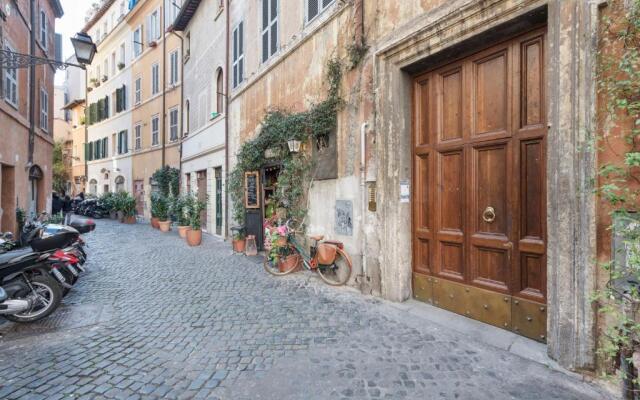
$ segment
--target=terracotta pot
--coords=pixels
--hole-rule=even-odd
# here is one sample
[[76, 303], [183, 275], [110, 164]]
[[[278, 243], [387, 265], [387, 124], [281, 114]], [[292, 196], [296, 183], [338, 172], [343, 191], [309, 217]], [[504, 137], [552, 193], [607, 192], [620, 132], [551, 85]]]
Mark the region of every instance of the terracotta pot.
[[190, 228], [190, 226], [177, 226], [178, 232], [181, 238], [186, 238], [187, 234], [187, 232]]
[[237, 240], [235, 239], [232, 241], [233, 251], [239, 253], [243, 253], [245, 249], [246, 244], [246, 240], [244, 239]]
[[150, 221], [151, 225], [154, 229], [159, 229], [159, 219], [155, 217], [152, 217]]
[[282, 258], [284, 257], [279, 258], [278, 265], [279, 271], [282, 272], [290, 271], [295, 266], [299, 264], [300, 258], [299, 254], [292, 254], [292, 255]]
[[125, 216], [124, 219], [124, 223], [129, 224], [134, 224], [136, 223], [136, 219], [135, 215], [131, 216]]
[[110, 219], [114, 219], [113, 220], [117, 219], [117, 212], [114, 210], [113, 210], [109, 212], [109, 215]]
[[188, 229], [186, 232], [186, 240], [188, 245], [191, 246], [198, 246], [201, 244], [202, 238], [202, 232], [199, 228], [198, 230]]
[[160, 221], [158, 222], [159, 226], [161, 232], [169, 232], [171, 229], [171, 221], [169, 220], [167, 221]]

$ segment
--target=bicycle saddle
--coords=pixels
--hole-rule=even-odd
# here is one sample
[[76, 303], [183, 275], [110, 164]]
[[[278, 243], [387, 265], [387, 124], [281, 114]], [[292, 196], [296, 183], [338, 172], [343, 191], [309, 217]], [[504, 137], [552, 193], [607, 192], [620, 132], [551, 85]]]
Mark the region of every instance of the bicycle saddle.
[[322, 240], [324, 237], [324, 235], [310, 235], [309, 237], [311, 240], [318, 241]]

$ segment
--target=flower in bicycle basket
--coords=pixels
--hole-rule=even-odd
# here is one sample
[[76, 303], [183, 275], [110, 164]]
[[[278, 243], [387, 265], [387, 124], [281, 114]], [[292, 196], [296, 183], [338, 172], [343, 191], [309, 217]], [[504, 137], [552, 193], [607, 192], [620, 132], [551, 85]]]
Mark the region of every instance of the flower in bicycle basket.
[[280, 236], [286, 236], [287, 234], [287, 227], [286, 225], [282, 225], [282, 226], [277, 227], [277, 231]]

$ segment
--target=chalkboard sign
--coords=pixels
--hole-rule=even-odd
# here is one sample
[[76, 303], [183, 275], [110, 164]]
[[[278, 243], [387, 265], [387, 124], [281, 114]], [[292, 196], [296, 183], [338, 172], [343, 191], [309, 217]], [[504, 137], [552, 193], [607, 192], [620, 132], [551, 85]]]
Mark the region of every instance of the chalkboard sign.
[[245, 208], [249, 209], [258, 208], [260, 207], [259, 184], [259, 172], [256, 171], [252, 172], [245, 172]]

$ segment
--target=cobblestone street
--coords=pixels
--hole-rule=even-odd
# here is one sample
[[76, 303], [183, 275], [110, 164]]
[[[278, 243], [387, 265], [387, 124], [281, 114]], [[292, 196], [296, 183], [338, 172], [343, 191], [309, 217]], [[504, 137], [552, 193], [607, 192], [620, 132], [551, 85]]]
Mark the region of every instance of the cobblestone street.
[[146, 224], [126, 225], [102, 220], [94, 233], [87, 235], [89, 258], [86, 273], [52, 318], [30, 326], [18, 326], [7, 322], [0, 325], [0, 399], [116, 398], [281, 399], [349, 398], [436, 399], [604, 399], [607, 395], [588, 383], [510, 353], [478, 343], [443, 326], [412, 324], [410, 317], [386, 301], [360, 295], [350, 288], [329, 288], [312, 275], [300, 273], [286, 278], [268, 277], [257, 260], [231, 254], [231, 245], [205, 236], [202, 247], [190, 248], [173, 233], [163, 234]]

